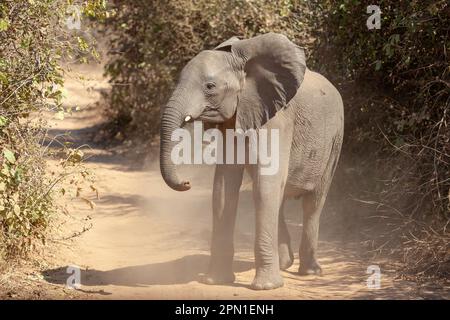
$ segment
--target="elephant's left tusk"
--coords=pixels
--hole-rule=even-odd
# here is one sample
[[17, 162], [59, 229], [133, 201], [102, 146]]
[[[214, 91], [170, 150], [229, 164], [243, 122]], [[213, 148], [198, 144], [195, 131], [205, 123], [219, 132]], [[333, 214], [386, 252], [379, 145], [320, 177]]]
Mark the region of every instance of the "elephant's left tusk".
[[185, 122], [189, 122], [192, 118], [191, 116], [186, 116], [184, 120]]

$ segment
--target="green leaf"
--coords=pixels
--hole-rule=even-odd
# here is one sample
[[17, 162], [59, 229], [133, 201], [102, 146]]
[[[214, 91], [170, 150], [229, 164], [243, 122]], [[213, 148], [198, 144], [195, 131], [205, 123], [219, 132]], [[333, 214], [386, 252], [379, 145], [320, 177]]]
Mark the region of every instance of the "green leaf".
[[7, 74], [6, 74], [2, 72], [0, 72], [0, 83], [2, 83], [6, 85], [9, 83], [8, 79]]
[[4, 19], [0, 19], [0, 32], [5, 31], [9, 28], [9, 20], [2, 18]]
[[14, 164], [16, 161], [16, 159], [14, 155], [10, 150], [6, 149], [4, 149], [3, 152], [4, 157], [9, 163]]
[[0, 116], [0, 128], [4, 127], [7, 123], [7, 118], [3, 116]]
[[7, 177], [11, 176], [10, 175], [9, 167], [5, 162], [3, 165], [2, 171], [1, 169], [0, 173], [3, 175]]
[[15, 172], [14, 177], [16, 180], [16, 181], [20, 183], [22, 179], [23, 171], [23, 169], [19, 167], [18, 167]]
[[78, 45], [79, 49], [83, 52], [86, 52], [88, 50], [89, 46], [87, 42], [81, 37], [77, 37]]

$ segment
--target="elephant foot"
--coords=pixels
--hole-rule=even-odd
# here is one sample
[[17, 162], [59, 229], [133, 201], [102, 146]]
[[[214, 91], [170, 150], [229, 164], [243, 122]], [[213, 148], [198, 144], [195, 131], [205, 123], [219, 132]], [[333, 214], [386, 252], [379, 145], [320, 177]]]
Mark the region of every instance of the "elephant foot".
[[235, 280], [235, 276], [233, 272], [229, 273], [219, 273], [221, 274], [213, 273], [209, 273], [203, 276], [201, 280], [202, 283], [210, 285], [217, 285], [233, 283]]
[[283, 286], [284, 284], [283, 279], [280, 274], [278, 270], [274, 271], [257, 271], [257, 273], [251, 285], [251, 288], [255, 290], [269, 290], [279, 288]]
[[279, 254], [279, 260], [280, 270], [286, 270], [290, 267], [291, 267], [294, 261], [294, 256], [292, 251], [288, 244], [283, 243], [279, 245], [279, 250], [278, 248]]
[[299, 275], [317, 275], [321, 276], [322, 274], [322, 269], [318, 262], [314, 259], [313, 259], [309, 262], [302, 262], [302, 259], [300, 262], [300, 266], [298, 271]]

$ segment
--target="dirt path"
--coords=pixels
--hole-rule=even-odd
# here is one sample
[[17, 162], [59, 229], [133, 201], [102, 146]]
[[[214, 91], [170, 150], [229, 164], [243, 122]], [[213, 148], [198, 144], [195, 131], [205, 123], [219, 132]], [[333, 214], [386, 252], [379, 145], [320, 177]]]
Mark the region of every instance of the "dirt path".
[[[213, 168], [184, 169], [191, 178], [193, 188], [190, 192], [179, 193], [171, 190], [162, 182], [157, 163], [144, 170], [135, 170], [126, 158], [104, 149], [94, 148], [87, 163], [88, 167], [95, 170], [100, 197], [93, 212], [83, 208], [71, 213], [78, 217], [92, 216], [92, 228], [78, 237], [68, 248], [62, 249], [56, 258], [57, 267], [45, 271], [46, 281], [60, 287], [64, 286], [67, 278], [66, 265], [77, 265], [81, 267], [81, 288], [77, 297], [93, 299], [116, 298], [175, 299], [179, 298], [194, 299], [322, 299], [353, 298], [388, 299], [419, 298], [416, 286], [410, 283], [393, 280], [393, 273], [386, 264], [379, 261], [366, 261], [355, 254], [357, 244], [344, 244], [331, 241], [320, 241], [319, 260], [324, 270], [323, 277], [313, 276], [301, 277], [294, 273], [298, 267], [298, 260], [287, 272], [283, 272], [285, 287], [271, 291], [259, 292], [248, 289], [254, 275], [253, 258], [253, 211], [250, 193], [245, 187], [241, 194], [235, 238], [236, 248], [235, 269], [237, 280], [234, 285], [210, 286], [198, 283], [199, 275], [205, 272], [208, 264], [211, 227], [210, 203]], [[99, 97], [98, 90], [106, 87], [100, 67], [79, 69], [88, 79], [85, 83], [72, 78], [67, 81], [68, 98], [66, 102], [79, 105], [81, 110], [63, 121], [54, 121], [52, 128], [54, 134], [70, 130], [76, 143], [95, 145], [90, 134], [102, 120], [99, 111], [92, 105]], [[295, 249], [298, 248], [301, 230], [299, 202], [293, 201], [288, 203], [287, 217]], [[379, 264], [382, 272], [381, 289], [368, 289], [366, 269], [371, 264]]]

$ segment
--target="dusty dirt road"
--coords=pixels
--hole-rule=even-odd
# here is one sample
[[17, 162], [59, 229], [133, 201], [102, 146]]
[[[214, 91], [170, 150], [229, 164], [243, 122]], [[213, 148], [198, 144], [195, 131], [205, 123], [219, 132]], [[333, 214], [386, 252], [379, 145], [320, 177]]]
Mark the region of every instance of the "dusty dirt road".
[[[101, 141], [92, 141], [93, 133], [102, 120], [101, 113], [93, 104], [99, 97], [98, 90], [107, 87], [100, 66], [78, 69], [88, 80], [67, 79], [67, 103], [79, 105], [82, 109], [63, 121], [53, 120], [51, 131], [55, 135], [69, 130], [76, 144], [90, 144], [94, 149], [85, 151], [90, 157], [86, 166], [95, 171], [100, 198], [93, 211], [81, 206], [71, 214], [78, 218], [91, 217], [92, 228], [61, 248], [55, 258], [55, 267], [44, 271], [44, 281], [58, 287], [64, 287], [68, 276], [66, 269], [69, 264], [81, 267], [81, 287], [74, 298], [99, 299], [310, 299], [412, 299], [421, 297], [415, 284], [394, 280], [392, 269], [384, 261], [367, 261], [356, 254], [358, 244], [323, 240], [327, 230], [322, 230], [319, 254], [319, 260], [324, 270], [324, 276], [298, 276], [295, 272], [298, 268], [297, 253], [295, 263], [288, 271], [282, 272], [285, 282], [284, 288], [268, 291], [254, 291], [248, 288], [254, 276], [253, 253], [253, 206], [248, 186], [244, 186], [241, 195], [235, 235], [236, 254], [234, 268], [237, 280], [234, 285], [210, 286], [198, 282], [199, 276], [207, 270], [211, 229], [211, 215], [210, 204], [213, 168], [182, 168], [190, 176], [193, 187], [189, 192], [179, 193], [168, 188], [161, 179], [157, 162], [143, 169], [136, 168], [127, 158], [100, 147]], [[294, 248], [298, 248], [301, 231], [300, 202], [292, 201], [287, 204], [287, 218], [293, 241]], [[366, 268], [377, 263], [382, 271], [380, 289], [368, 289]]]

